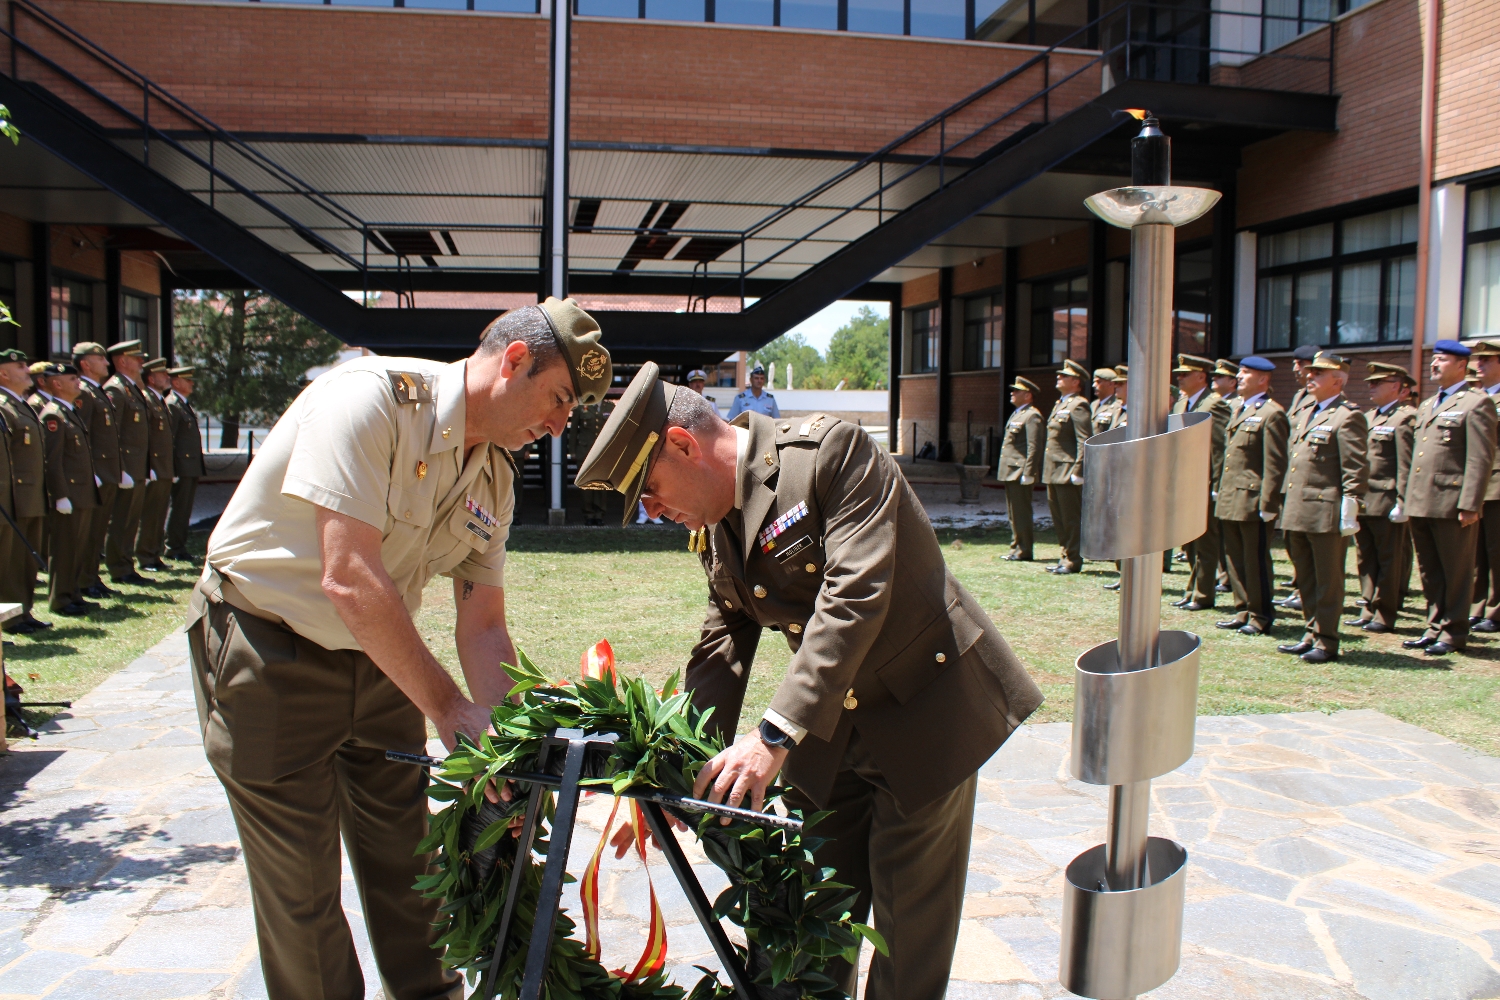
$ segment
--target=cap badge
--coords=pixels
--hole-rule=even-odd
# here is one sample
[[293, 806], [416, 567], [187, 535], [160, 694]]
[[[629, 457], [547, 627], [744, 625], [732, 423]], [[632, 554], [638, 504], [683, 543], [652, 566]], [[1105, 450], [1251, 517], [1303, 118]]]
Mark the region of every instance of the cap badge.
[[602, 377], [606, 369], [607, 361], [603, 352], [595, 348], [591, 348], [581, 357], [577, 366], [578, 373], [586, 379], [593, 380]]
[[427, 474], [427, 464], [423, 461], [419, 460], [416, 467], [416, 476], [419, 481], [424, 480]]

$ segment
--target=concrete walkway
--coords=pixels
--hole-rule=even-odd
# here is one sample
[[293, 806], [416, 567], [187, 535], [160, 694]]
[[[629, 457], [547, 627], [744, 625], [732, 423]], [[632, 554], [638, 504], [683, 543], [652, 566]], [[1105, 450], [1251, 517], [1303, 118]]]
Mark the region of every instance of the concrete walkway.
[[[1500, 762], [1377, 712], [1200, 718], [1197, 755], [1185, 768], [1155, 783], [1154, 833], [1179, 839], [1191, 852], [1182, 970], [1152, 998], [1369, 998], [1373, 1000], [1454, 1000], [1500, 996]], [[227, 807], [199, 746], [182, 635], [173, 635], [79, 701], [43, 737], [0, 762], [0, 998], [158, 999], [263, 997], [245, 877]], [[949, 995], [952, 1000], [1005, 1000], [1066, 995], [1056, 982], [1062, 869], [1077, 853], [1100, 841], [1105, 814], [1102, 790], [1066, 780], [1067, 724], [1027, 726], [984, 768], [964, 920]], [[644, 939], [648, 908], [644, 873], [634, 856], [606, 863], [602, 889], [606, 965], [633, 965]], [[670, 928], [671, 964], [684, 983], [697, 978], [692, 964], [717, 965], [659, 854], [650, 863]], [[569, 866], [577, 872], [591, 854], [610, 803], [602, 796], [587, 803]], [[344, 897], [369, 980], [368, 996], [379, 996], [350, 882]], [[725, 883], [693, 845], [691, 852], [710, 899]]]

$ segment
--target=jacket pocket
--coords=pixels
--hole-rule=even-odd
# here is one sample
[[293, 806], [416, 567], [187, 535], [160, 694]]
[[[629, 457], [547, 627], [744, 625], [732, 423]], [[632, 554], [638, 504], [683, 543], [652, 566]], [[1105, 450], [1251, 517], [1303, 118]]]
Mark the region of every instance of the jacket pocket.
[[396, 523], [419, 527], [425, 527], [431, 522], [434, 504], [433, 499], [393, 484], [388, 491], [388, 510]]
[[1462, 487], [1464, 477], [1460, 474], [1445, 474], [1439, 473], [1433, 475], [1433, 481], [1435, 485], [1442, 487], [1458, 488]]
[[1392, 478], [1370, 478], [1368, 482], [1369, 489], [1375, 491], [1389, 491], [1395, 489], [1395, 480]]
[[1336, 502], [1340, 497], [1340, 491], [1338, 487], [1327, 487], [1323, 488], [1303, 487], [1301, 492], [1302, 500]]
[[959, 656], [974, 644], [981, 633], [956, 601], [917, 634], [915, 638], [886, 662], [875, 667], [876, 674], [899, 703], [906, 703], [917, 695], [947, 669], [957, 662]]
[[1260, 491], [1262, 484], [1261, 475], [1251, 470], [1240, 470], [1232, 486], [1237, 489], [1251, 491]]

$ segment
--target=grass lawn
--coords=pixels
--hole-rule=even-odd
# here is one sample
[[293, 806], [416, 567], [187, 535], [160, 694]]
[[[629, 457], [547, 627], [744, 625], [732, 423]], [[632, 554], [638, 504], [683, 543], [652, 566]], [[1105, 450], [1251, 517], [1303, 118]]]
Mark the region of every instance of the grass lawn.
[[[93, 688], [108, 675], [128, 663], [180, 625], [185, 617], [189, 596], [201, 570], [201, 560], [208, 534], [200, 530], [189, 535], [189, 547], [196, 557], [193, 563], [171, 563], [173, 570], [142, 574], [153, 579], [150, 585], [136, 586], [108, 583], [119, 595], [101, 600], [99, 609], [85, 618], [72, 618], [47, 612], [47, 576], [39, 576], [34, 612], [37, 618], [53, 623], [53, 628], [25, 636], [6, 634], [6, 640], [15, 644], [4, 649], [5, 670], [26, 689], [25, 701], [58, 701], [75, 699]], [[47, 709], [27, 713], [34, 726], [61, 710]]]
[[[515, 641], [541, 666], [558, 677], [574, 677], [582, 649], [603, 636], [609, 638], [624, 672], [643, 673], [659, 684], [681, 667], [698, 634], [707, 598], [705, 579], [681, 529], [550, 529], [522, 527], [512, 533], [507, 574], [508, 613]], [[1396, 634], [1376, 635], [1346, 629], [1340, 662], [1315, 666], [1276, 652], [1275, 644], [1300, 637], [1300, 625], [1278, 624], [1271, 637], [1252, 638], [1213, 628], [1224, 612], [1186, 613], [1163, 604], [1162, 628], [1193, 630], [1204, 638], [1198, 711], [1207, 715], [1372, 708], [1494, 754], [1500, 754], [1500, 644], [1489, 636], [1473, 635], [1468, 652], [1434, 660], [1400, 649], [1400, 641], [1421, 630], [1420, 597], [1411, 597]], [[1005, 562], [1009, 531], [940, 531], [949, 564], [994, 619], [1048, 695], [1036, 721], [1071, 720], [1073, 662], [1080, 652], [1117, 634], [1118, 596], [1100, 588], [1115, 577], [1111, 563], [1089, 563], [1082, 574], [1057, 578], [1041, 568], [1058, 553], [1051, 533], [1039, 533], [1035, 564]], [[451, 639], [454, 607], [450, 580], [437, 580], [429, 588], [417, 626], [441, 659], [457, 672]], [[781, 637], [767, 631], [760, 645], [742, 722], [758, 718], [791, 657]], [[1180, 591], [1187, 575], [1180, 563], [1166, 581], [1169, 595]], [[1274, 553], [1279, 579], [1290, 574], [1290, 565], [1280, 549]], [[1348, 594], [1350, 618], [1357, 588]]]

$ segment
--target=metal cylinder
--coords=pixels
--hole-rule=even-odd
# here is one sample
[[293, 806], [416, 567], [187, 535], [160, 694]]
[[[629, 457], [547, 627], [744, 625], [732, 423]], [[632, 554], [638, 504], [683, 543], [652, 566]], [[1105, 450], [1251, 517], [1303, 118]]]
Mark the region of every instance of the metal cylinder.
[[1146, 884], [1145, 869], [1150, 799], [1150, 783], [1149, 779], [1110, 787], [1106, 844], [1106, 880], [1111, 891], [1121, 891], [1139, 888]]

